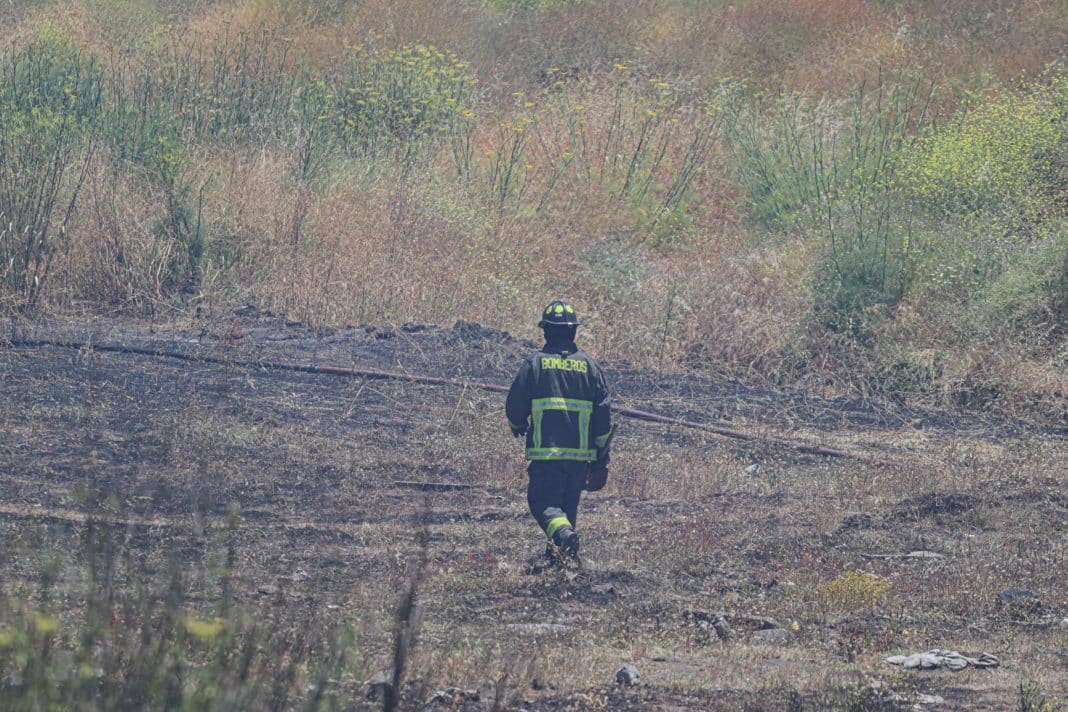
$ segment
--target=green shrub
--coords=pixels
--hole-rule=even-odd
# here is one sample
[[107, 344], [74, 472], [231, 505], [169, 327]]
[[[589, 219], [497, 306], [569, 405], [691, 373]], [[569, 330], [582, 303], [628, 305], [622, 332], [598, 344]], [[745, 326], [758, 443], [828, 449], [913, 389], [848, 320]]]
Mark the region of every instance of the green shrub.
[[890, 583], [884, 578], [874, 574], [856, 571], [850, 571], [835, 579], [819, 586], [819, 592], [822, 599], [831, 604], [845, 609], [874, 608], [890, 589]]
[[574, 4], [582, 0], [484, 0], [485, 5], [496, 10], [507, 11], [527, 11], [542, 10], [548, 8], [570, 4]]
[[499, 121], [497, 146], [489, 152], [487, 178], [501, 208], [509, 200], [516, 204], [527, 198], [534, 213], [543, 214], [562, 193], [595, 191], [618, 200], [631, 209], [638, 228], [655, 242], [666, 243], [689, 224], [684, 208], [693, 201], [693, 181], [705, 167], [711, 148], [719, 135], [719, 115], [703, 93], [653, 77], [618, 63], [606, 81], [573, 80], [563, 68], [549, 68], [545, 77], [552, 82], [546, 91], [532, 96], [518, 91], [510, 119]]
[[153, 228], [159, 238], [176, 246], [159, 280], [166, 293], [189, 292], [198, 285], [208, 247], [202, 213], [204, 192], [208, 183], [194, 168], [196, 153], [216, 147], [263, 147], [273, 143], [283, 145], [294, 157], [296, 177], [306, 180], [320, 167], [330, 146], [328, 88], [305, 67], [292, 68], [287, 42], [278, 34], [266, 31], [254, 34], [241, 33], [208, 47], [197, 38], [187, 41], [176, 40], [145, 51], [144, 56], [119, 62], [112, 67], [100, 137], [110, 144], [116, 172], [132, 170], [142, 174], [163, 193], [163, 216]]
[[45, 42], [5, 55], [0, 62], [0, 240], [0, 282], [8, 299], [20, 310], [34, 307], [50, 271], [56, 244], [56, 231], [61, 237], [70, 218], [87, 165], [90, 149], [83, 150], [101, 104], [101, 77], [94, 58], [61, 43]]
[[1065, 256], [1068, 251], [1068, 235], [1064, 221], [1064, 182], [1068, 159], [1068, 76], [1059, 71], [1025, 87], [1018, 93], [1001, 92], [962, 108], [954, 120], [925, 134], [903, 164], [902, 182], [911, 199], [923, 207], [927, 216], [923, 239], [925, 256], [917, 274], [916, 293], [932, 304], [948, 327], [943, 336], [965, 341], [1008, 336], [1019, 347], [1044, 351], [1064, 338], [1065, 290]]
[[1062, 245], [1061, 251], [1063, 255], [1059, 268], [1055, 270], [1049, 283], [1050, 303], [1050, 314], [1054, 327], [1052, 335], [1055, 339], [1063, 342], [1068, 341], [1068, 245]]
[[350, 149], [372, 155], [397, 150], [405, 157], [413, 157], [424, 141], [440, 136], [462, 134], [474, 116], [475, 81], [468, 64], [454, 55], [431, 46], [416, 44], [389, 50], [358, 47], [353, 53], [337, 88], [337, 120], [342, 138]]
[[1068, 230], [1062, 225], [1058, 234], [1051, 234], [1021, 247], [1017, 256], [1007, 261], [1003, 269], [985, 287], [981, 295], [983, 306], [979, 313], [982, 334], [1005, 328], [1039, 339], [1055, 333], [1064, 327], [1058, 316], [1058, 303], [1063, 300], [1063, 272], [1068, 250]]
[[183, 141], [206, 140], [232, 145], [245, 143], [260, 144], [281, 136], [291, 124], [292, 100], [307, 77], [290, 67], [289, 45], [279, 33], [263, 31], [258, 33], [224, 34], [222, 40], [206, 47], [198, 38], [187, 41], [177, 38], [148, 53], [143, 62], [131, 62], [119, 68], [112, 86], [117, 102], [130, 104], [150, 128], [156, 119], [171, 123]]
[[35, 109], [67, 115], [72, 122], [94, 119], [101, 108], [103, 76], [98, 62], [94, 56], [77, 49], [60, 38], [42, 40], [5, 55], [0, 67], [0, 104], [5, 110], [27, 113]]
[[93, 18], [98, 18], [101, 31], [112, 41], [130, 45], [144, 40], [155, 30], [164, 19], [159, 3], [154, 0], [80, 0]]
[[778, 98], [771, 116], [764, 115], [760, 107], [762, 96], [748, 96], [746, 87], [742, 83], [729, 82], [721, 85], [721, 100], [726, 118], [725, 133], [734, 161], [734, 172], [757, 219], [773, 229], [790, 230], [803, 221], [802, 209], [816, 196], [816, 181], [810, 170], [811, 162], [805, 154], [814, 143], [813, 118], [824, 110], [823, 106], [808, 104], [797, 96], [782, 96]]
[[343, 16], [350, 7], [357, 4], [357, 0], [267, 0], [263, 4], [288, 21], [308, 20], [318, 23], [324, 23], [334, 21]]
[[197, 284], [202, 260], [205, 250], [205, 240], [201, 217], [201, 196], [192, 171], [192, 156], [194, 145], [190, 139], [197, 131], [194, 118], [187, 121], [153, 85], [153, 75], [146, 73], [138, 76], [135, 90], [128, 93], [118, 86], [113, 87], [102, 129], [102, 139], [110, 144], [113, 163], [110, 168], [117, 173], [131, 171], [142, 176], [161, 191], [163, 209], [161, 219], [152, 227], [158, 238], [176, 245], [158, 277], [161, 290], [165, 293], [191, 289]]
[[903, 171], [904, 182], [920, 201], [936, 214], [956, 214], [978, 212], [1010, 215], [1027, 222], [1038, 222], [1051, 212], [1063, 209], [1065, 171], [1068, 163], [1068, 75], [1058, 72], [1046, 82], [1027, 85], [1021, 93], [1002, 92], [984, 102], [963, 108], [955, 120], [927, 134], [918, 145]]
[[911, 207], [903, 198], [897, 181], [902, 160], [913, 143], [913, 128], [926, 122], [930, 88], [920, 78], [904, 76], [891, 78], [880, 75], [871, 87], [863, 82], [852, 87], [848, 101], [809, 103], [796, 96], [780, 97], [769, 117], [760, 113], [757, 102], [746, 99], [743, 88], [726, 84], [723, 92], [728, 142], [735, 159], [736, 171], [757, 217], [775, 231], [803, 230], [823, 241], [824, 265], [816, 276], [816, 317], [825, 328], [864, 340], [869, 339], [872, 307], [895, 303], [904, 295], [909, 279], [913, 245]]

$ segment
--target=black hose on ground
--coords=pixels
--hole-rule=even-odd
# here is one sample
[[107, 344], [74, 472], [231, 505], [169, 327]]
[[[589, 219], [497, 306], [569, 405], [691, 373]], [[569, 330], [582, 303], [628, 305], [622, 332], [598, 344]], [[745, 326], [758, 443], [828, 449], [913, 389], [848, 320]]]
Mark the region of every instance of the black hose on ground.
[[[432, 385], [468, 388], [507, 394], [508, 387], [490, 383], [466, 381], [424, 375], [359, 368], [307, 365], [286, 362], [238, 360], [207, 355], [196, 355], [171, 350], [101, 343], [40, 339], [8, 341], [13, 348], [39, 348], [48, 347], [161, 357], [191, 362], [345, 377], [354, 377], [379, 380], [393, 380]], [[849, 459], [872, 465], [900, 465], [893, 461], [855, 451], [796, 441], [772, 435], [756, 434], [712, 424], [697, 422], [621, 406], [613, 406], [613, 411], [622, 416], [638, 420], [677, 426], [706, 432], [741, 441], [765, 443], [807, 454]]]

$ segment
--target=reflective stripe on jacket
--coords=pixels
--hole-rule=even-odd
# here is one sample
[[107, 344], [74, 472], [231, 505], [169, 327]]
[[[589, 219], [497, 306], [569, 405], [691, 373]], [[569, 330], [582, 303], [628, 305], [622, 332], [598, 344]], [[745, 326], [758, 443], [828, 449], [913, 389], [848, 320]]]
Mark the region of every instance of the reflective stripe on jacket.
[[506, 413], [510, 426], [516, 429], [527, 427], [526, 456], [528, 460], [567, 460], [591, 462], [597, 459], [597, 448], [605, 445], [610, 433], [610, 399], [602, 370], [591, 357], [570, 344], [565, 346], [546, 346], [526, 359], [520, 368], [506, 399]]

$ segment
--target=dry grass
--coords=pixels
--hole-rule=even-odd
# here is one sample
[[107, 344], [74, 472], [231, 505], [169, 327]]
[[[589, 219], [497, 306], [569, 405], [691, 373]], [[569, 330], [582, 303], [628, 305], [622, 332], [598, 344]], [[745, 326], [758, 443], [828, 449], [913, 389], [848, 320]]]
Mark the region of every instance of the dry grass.
[[97, 165], [87, 180], [80, 209], [70, 231], [74, 238], [69, 241], [59, 265], [57, 279], [64, 293], [56, 297], [72, 305], [96, 304], [109, 308], [145, 310], [164, 304], [171, 287], [167, 282], [171, 271], [169, 267], [180, 247], [158, 233], [158, 224], [163, 218], [162, 208], [163, 196], [146, 181]]
[[[290, 145], [219, 146], [206, 139], [190, 146], [189, 184], [204, 191], [208, 255], [197, 280], [180, 280], [162, 270], [179, 248], [158, 230], [166, 195], [138, 169], [102, 152], [57, 263], [50, 298], [56, 311], [74, 305], [141, 312], [219, 310], [243, 300], [312, 324], [478, 321], [527, 336], [533, 312], [552, 294], [569, 294], [590, 318], [590, 341], [600, 355], [668, 369], [698, 368], [761, 379], [835, 385], [856, 395], [924, 400], [1057, 420], [1065, 391], [1055, 344], [1020, 345], [1011, 334], [962, 336], [947, 328], [948, 314], [904, 300], [883, 325], [876, 348], [862, 348], [822, 329], [811, 314], [821, 246], [809, 235], [776, 233], [754, 223], [723, 146], [712, 140], [679, 205], [663, 221], [650, 218], [683, 163], [699, 96], [725, 78], [748, 81], [753, 89], [834, 96], [877, 66], [921, 71], [941, 83], [936, 103], [944, 116], [965, 93], [1037, 73], [1063, 56], [1063, 9], [1045, 2], [870, 3], [857, 0], [707, 3], [654, 0], [548, 4], [534, 12], [469, 0], [454, 2], [287, 3], [278, 1], [126, 3], [88, 1], [20, 5], [2, 31], [1, 47], [17, 46], [41, 35], [59, 37], [108, 57], [126, 52], [147, 56], [160, 46], [195, 47], [206, 56], [242, 36], [284, 38], [290, 70], [303, 58], [326, 78], [337, 73], [355, 45], [388, 48], [416, 42], [453, 50], [469, 62], [480, 83], [468, 176], [455, 177], [448, 146], [440, 145], [412, 165], [333, 152], [319, 176], [299, 177]], [[567, 163], [574, 146], [612, 147], [621, 71], [620, 65], [642, 85], [668, 84], [685, 110], [642, 199], [622, 193], [619, 176], [592, 178], [597, 161]], [[528, 145], [515, 167], [522, 184], [499, 198], [490, 176], [495, 154], [511, 146], [516, 126], [527, 126]], [[915, 366], [918, 380], [895, 388], [879, 381]], [[654, 108], [635, 100], [634, 115]]]
[[[462, 206], [442, 205], [439, 186], [429, 181], [397, 183], [373, 173], [355, 174], [317, 188], [299, 187], [294, 191], [283, 161], [276, 156], [236, 159], [218, 194], [225, 202], [217, 207], [222, 229], [234, 236], [238, 280], [251, 298], [271, 309], [311, 323], [402, 323], [418, 319], [447, 322], [481, 313], [486, 321], [508, 320], [512, 315], [501, 307], [513, 308], [521, 275], [533, 270], [526, 253], [518, 253], [480, 222], [481, 214], [465, 212]], [[536, 295], [523, 293], [524, 303]]]

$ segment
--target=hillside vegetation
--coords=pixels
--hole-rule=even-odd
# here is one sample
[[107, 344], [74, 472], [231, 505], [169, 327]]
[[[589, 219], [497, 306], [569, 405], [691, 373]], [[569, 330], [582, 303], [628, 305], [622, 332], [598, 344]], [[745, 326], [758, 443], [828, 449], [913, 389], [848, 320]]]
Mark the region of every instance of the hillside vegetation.
[[680, 0], [388, 2], [16, 0], [0, 5], [0, 304], [6, 312], [129, 314], [168, 320], [222, 312], [246, 302], [312, 325], [477, 321], [526, 336], [539, 306], [559, 294], [577, 302], [588, 321], [587, 344], [602, 357], [669, 369], [695, 369], [945, 407], [992, 411], [1063, 422], [1068, 352], [1068, 232], [1065, 228], [1068, 82], [1062, 63], [1068, 21], [1063, 4], [1033, 1], [740, 0], [729, 3]]
[[[0, 455], [0, 710], [587, 710], [624, 709], [1063, 710], [1068, 699], [1068, 227], [1067, 4], [1044, 0], [65, 0], [0, 0]], [[585, 322], [580, 343], [605, 362], [615, 404], [687, 419], [688, 425], [619, 417], [609, 484], [581, 504], [582, 569], [544, 569], [544, 536], [529, 518], [522, 446], [507, 434], [498, 391], [529, 353], [537, 313], [554, 297], [573, 301]], [[887, 659], [935, 649], [964, 653], [972, 670], [903, 669]], [[622, 664], [641, 670], [639, 686], [616, 684]]]

